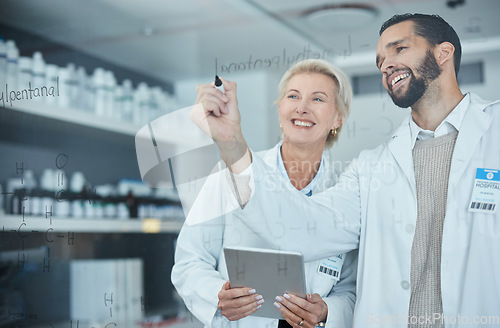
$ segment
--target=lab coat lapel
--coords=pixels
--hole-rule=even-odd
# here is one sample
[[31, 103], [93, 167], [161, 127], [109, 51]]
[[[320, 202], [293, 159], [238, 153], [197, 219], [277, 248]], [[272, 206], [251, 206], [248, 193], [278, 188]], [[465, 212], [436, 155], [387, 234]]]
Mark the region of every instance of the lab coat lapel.
[[416, 194], [416, 190], [414, 172], [412, 153], [411, 137], [410, 132], [409, 121], [410, 117], [397, 129], [392, 138], [388, 143], [388, 147], [390, 151], [396, 160], [398, 164], [404, 173], [415, 195]]
[[264, 152], [263, 161], [274, 170], [277, 170], [277, 155], [283, 142], [281, 141], [272, 148]]
[[484, 112], [484, 108], [491, 104], [490, 102], [486, 102], [475, 95], [471, 93], [471, 103], [463, 119], [459, 132], [455, 146], [452, 163], [450, 170], [450, 182], [458, 182], [465, 170], [465, 169], [470, 162], [480, 140], [489, 128], [491, 124], [492, 118], [488, 113]]

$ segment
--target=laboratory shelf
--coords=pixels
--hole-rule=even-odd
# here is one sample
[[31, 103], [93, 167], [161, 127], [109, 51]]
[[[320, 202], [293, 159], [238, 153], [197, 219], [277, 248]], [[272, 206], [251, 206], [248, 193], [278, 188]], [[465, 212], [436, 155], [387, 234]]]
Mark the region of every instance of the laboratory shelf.
[[12, 107], [8, 104], [6, 105], [5, 110], [14, 110], [25, 113], [44, 117], [56, 120], [75, 124], [87, 127], [97, 128], [103, 130], [130, 136], [134, 136], [139, 131], [140, 127], [126, 122], [118, 122], [114, 119], [108, 118], [101, 118], [91, 113], [69, 107], [64, 108], [45, 103], [41, 101], [27, 100], [21, 100], [13, 103]]
[[183, 219], [160, 220], [155, 218], [139, 219], [126, 219], [92, 218], [79, 218], [49, 217], [13, 215], [0, 214], [0, 226], [1, 232], [14, 232], [22, 235], [33, 232], [37, 233], [55, 232], [74, 233], [178, 233], [184, 223]]
[[[60, 107], [40, 101], [30, 100], [20, 100], [13, 103], [12, 107], [8, 102], [3, 110], [13, 110], [19, 112], [37, 116], [62, 122], [75, 124], [82, 127], [99, 129], [106, 132], [114, 133], [130, 137], [135, 137], [143, 125], [137, 125], [117, 120], [113, 118], [99, 117], [92, 113], [69, 107]], [[194, 128], [188, 129], [170, 124], [168, 133], [162, 134], [161, 138], [162, 144], [181, 145], [190, 147], [198, 145], [205, 137], [199, 133], [194, 134], [188, 132]], [[197, 132], [197, 127], [193, 129]]]

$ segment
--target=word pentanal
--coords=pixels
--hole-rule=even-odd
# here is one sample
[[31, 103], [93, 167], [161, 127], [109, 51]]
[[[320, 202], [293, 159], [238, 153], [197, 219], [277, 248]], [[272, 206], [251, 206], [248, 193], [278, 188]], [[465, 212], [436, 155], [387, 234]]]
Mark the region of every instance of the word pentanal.
[[28, 88], [21, 90], [8, 90], [8, 84], [5, 85], [5, 93], [2, 89], [0, 96], [1, 107], [5, 108], [5, 102], [10, 102], [10, 106], [13, 107], [13, 102], [23, 100], [30, 100], [34, 98], [45, 96], [45, 97], [52, 96], [52, 97], [59, 96], [59, 81], [57, 76], [56, 81], [56, 85], [48, 87], [44, 86], [32, 88], [30, 81], [28, 84]]

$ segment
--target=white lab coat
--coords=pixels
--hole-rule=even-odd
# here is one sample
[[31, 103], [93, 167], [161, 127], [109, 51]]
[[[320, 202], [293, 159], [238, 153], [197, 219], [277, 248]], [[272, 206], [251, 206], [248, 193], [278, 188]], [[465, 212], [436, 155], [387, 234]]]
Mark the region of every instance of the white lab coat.
[[[387, 142], [375, 149], [361, 152], [359, 156], [341, 176], [335, 187], [309, 198], [297, 193], [268, 188], [267, 178], [273, 171], [259, 157], [255, 157], [252, 166], [254, 180], [250, 184], [255, 193], [244, 209], [234, 213], [252, 230], [268, 241], [274, 241], [284, 249], [302, 252], [307, 260], [322, 258], [359, 247], [359, 263], [357, 277], [357, 300], [354, 316], [354, 327], [406, 327], [410, 298], [410, 278], [411, 250], [417, 216], [416, 192], [410, 135], [409, 117]], [[442, 241], [441, 284], [445, 327], [500, 327], [500, 208], [493, 214], [473, 213], [468, 211], [477, 168], [500, 169], [500, 102], [489, 103], [471, 93], [471, 103], [462, 122], [453, 154], [448, 186], [447, 206]], [[280, 239], [272, 237], [267, 229], [261, 229], [263, 223], [258, 214], [264, 211], [275, 220], [268, 225], [280, 225], [279, 217], [286, 218], [287, 228]], [[306, 233], [307, 224], [316, 226], [314, 233]], [[276, 215], [276, 208], [281, 208], [281, 216]], [[302, 220], [307, 214], [309, 221]]]
[[[223, 248], [227, 246], [242, 246], [277, 249], [279, 245], [267, 243], [253, 233], [239, 220], [230, 213], [204, 223], [191, 226], [185, 224], [178, 237], [174, 265], [171, 276], [173, 284], [188, 308], [206, 327], [232, 327], [247, 328], [264, 327], [275, 328], [278, 324], [278, 320], [252, 316], [233, 322], [228, 321], [217, 308], [219, 291], [228, 279]], [[320, 261], [305, 263], [306, 287], [308, 293], [318, 293], [327, 303], [329, 311], [327, 321], [327, 327], [351, 327], [355, 300], [355, 284], [357, 264], [357, 250], [346, 254], [339, 281], [336, 285], [334, 279], [317, 272]], [[220, 197], [213, 196], [221, 193], [213, 191], [214, 186], [219, 186], [220, 179], [226, 182], [226, 172], [222, 171], [209, 177], [202, 191], [189, 215], [207, 208], [222, 206]], [[276, 185], [291, 185], [290, 181], [283, 177], [276, 165], [280, 143], [273, 148], [255, 155], [273, 169], [272, 183]], [[338, 177], [330, 163], [328, 152], [324, 152], [324, 166], [317, 182], [314, 192], [320, 192], [332, 186]], [[279, 236], [284, 227], [273, 228], [266, 226], [270, 236]], [[266, 225], [267, 215], [263, 213], [263, 224]], [[265, 302], [275, 302], [266, 298]], [[294, 242], [302, 243], [300, 239]], [[296, 190], [296, 194], [302, 194]]]

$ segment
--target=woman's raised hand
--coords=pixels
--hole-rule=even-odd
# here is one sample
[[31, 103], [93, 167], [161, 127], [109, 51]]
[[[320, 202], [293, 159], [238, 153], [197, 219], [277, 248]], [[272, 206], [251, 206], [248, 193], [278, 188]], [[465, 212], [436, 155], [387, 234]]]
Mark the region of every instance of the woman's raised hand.
[[225, 79], [221, 79], [225, 89], [225, 94], [215, 88], [214, 83], [197, 85], [197, 98], [190, 115], [193, 122], [205, 133], [217, 143], [232, 140], [239, 139], [241, 135], [241, 122], [237, 99], [236, 83]]
[[233, 172], [238, 173], [242, 171], [251, 164], [251, 157], [248, 151], [248, 147], [241, 131], [241, 120], [238, 107], [236, 83], [221, 78], [225, 89], [225, 94], [215, 88], [215, 83], [199, 85], [197, 87], [197, 97], [196, 102], [191, 111], [190, 116], [192, 121], [206, 134], [215, 141], [220, 151], [220, 155], [226, 164]]

